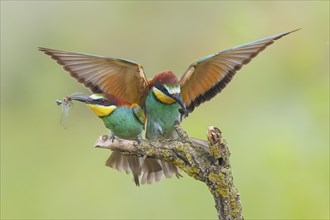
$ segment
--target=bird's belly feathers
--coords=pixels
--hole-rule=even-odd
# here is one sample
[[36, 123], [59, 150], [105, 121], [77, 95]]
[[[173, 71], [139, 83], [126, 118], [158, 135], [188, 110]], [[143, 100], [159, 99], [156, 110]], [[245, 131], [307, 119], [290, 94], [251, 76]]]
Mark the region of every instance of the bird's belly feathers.
[[116, 136], [120, 138], [129, 139], [135, 139], [141, 133], [143, 129], [143, 125], [141, 123], [135, 116], [131, 108], [127, 107], [119, 107], [109, 116], [102, 118], [106, 127], [110, 129], [113, 133]]
[[179, 120], [180, 114], [179, 112], [180, 106], [178, 103], [169, 104], [165, 104], [160, 102], [151, 94], [149, 94], [146, 101], [146, 108], [147, 124], [146, 137], [147, 139], [166, 138], [173, 138], [174, 125], [177, 120]]

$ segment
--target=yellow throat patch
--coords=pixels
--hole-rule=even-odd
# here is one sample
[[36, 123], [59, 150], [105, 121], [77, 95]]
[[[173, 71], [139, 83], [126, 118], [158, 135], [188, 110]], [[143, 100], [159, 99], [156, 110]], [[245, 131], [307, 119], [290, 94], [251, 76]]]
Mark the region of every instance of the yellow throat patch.
[[99, 117], [104, 117], [110, 115], [117, 107], [114, 105], [109, 106], [105, 106], [97, 105], [87, 104], [88, 107]]
[[168, 96], [161, 91], [155, 87], [153, 89], [153, 93], [156, 97], [157, 99], [163, 103], [167, 104], [171, 104], [175, 102], [176, 102], [176, 100]]

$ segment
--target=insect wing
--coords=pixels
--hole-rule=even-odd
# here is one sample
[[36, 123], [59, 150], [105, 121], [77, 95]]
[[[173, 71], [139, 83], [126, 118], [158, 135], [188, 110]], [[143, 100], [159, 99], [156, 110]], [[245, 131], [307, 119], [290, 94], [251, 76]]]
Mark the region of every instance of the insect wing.
[[63, 127], [63, 128], [67, 129], [68, 122], [68, 118], [70, 107], [72, 106], [72, 102], [68, 100], [64, 100], [62, 104], [62, 112], [60, 122]]

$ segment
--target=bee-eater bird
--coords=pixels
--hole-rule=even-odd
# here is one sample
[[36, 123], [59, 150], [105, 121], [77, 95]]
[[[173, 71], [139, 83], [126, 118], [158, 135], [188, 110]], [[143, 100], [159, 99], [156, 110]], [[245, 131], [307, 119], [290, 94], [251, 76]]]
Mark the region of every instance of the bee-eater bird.
[[[109, 94], [108, 93], [106, 98], [103, 94], [93, 94], [89, 96], [81, 94], [70, 95], [70, 100], [76, 100], [84, 103], [102, 120], [107, 128], [110, 129], [110, 137], [113, 141], [117, 137], [124, 139], [128, 139], [140, 141], [142, 132], [146, 119], [144, 112], [139, 105], [124, 102]], [[122, 155], [119, 151], [114, 151], [106, 162], [106, 165], [114, 168], [120, 171], [132, 172], [136, 185], [139, 185], [139, 177], [141, 173], [142, 159], [136, 156], [130, 155]], [[161, 170], [160, 166], [158, 169]]]
[[[44, 48], [39, 49], [54, 59], [68, 71], [70, 75], [89, 88], [95, 93], [112, 94], [121, 99], [131, 103], [137, 103], [145, 110], [147, 119], [146, 134], [146, 139], [169, 138], [175, 138], [176, 134], [173, 129], [176, 122], [180, 120], [180, 115], [186, 116], [190, 112], [202, 103], [209, 100], [222, 91], [231, 80], [237, 71], [244, 65], [248, 63], [260, 52], [275, 41], [293, 32], [291, 31], [266, 38], [250, 43], [239, 46], [204, 57], [192, 63], [179, 79], [170, 71], [158, 73], [152, 80], [148, 81], [141, 65], [135, 62], [123, 59], [55, 50]], [[173, 173], [178, 174], [176, 167], [173, 165], [163, 173], [169, 176]], [[146, 179], [142, 175], [142, 182]]]

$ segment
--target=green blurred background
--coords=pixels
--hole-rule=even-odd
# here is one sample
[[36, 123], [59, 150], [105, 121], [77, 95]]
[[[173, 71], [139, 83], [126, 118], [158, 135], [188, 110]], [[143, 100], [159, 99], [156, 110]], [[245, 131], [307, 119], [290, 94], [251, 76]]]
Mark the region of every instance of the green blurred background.
[[34, 1], [1, 1], [1, 218], [44, 219], [148, 219], [216, 219], [213, 199], [206, 186], [184, 174], [182, 179], [167, 179], [157, 184], [135, 187], [130, 176], [105, 167], [104, 163], [110, 153], [106, 150], [91, 148], [97, 136], [108, 132], [91, 111], [78, 103], [71, 109], [68, 130], [60, 126], [61, 109], [55, 105], [55, 100], [73, 92], [88, 92], [51, 59], [36, 50], [39, 46], [78, 52], [91, 53], [135, 60], [142, 64], [149, 78], [159, 71], [170, 69], [179, 75], [196, 59], [234, 46], [298, 28], [303, 29], [278, 41], [241, 70], [227, 88], [218, 96], [197, 108], [183, 123], [183, 127], [191, 136], [205, 138], [207, 127], [211, 125], [221, 128], [232, 152], [231, 160], [235, 183], [240, 191], [245, 219], [329, 219], [329, 1], [296, 1], [176, 2], [45, 1]]

